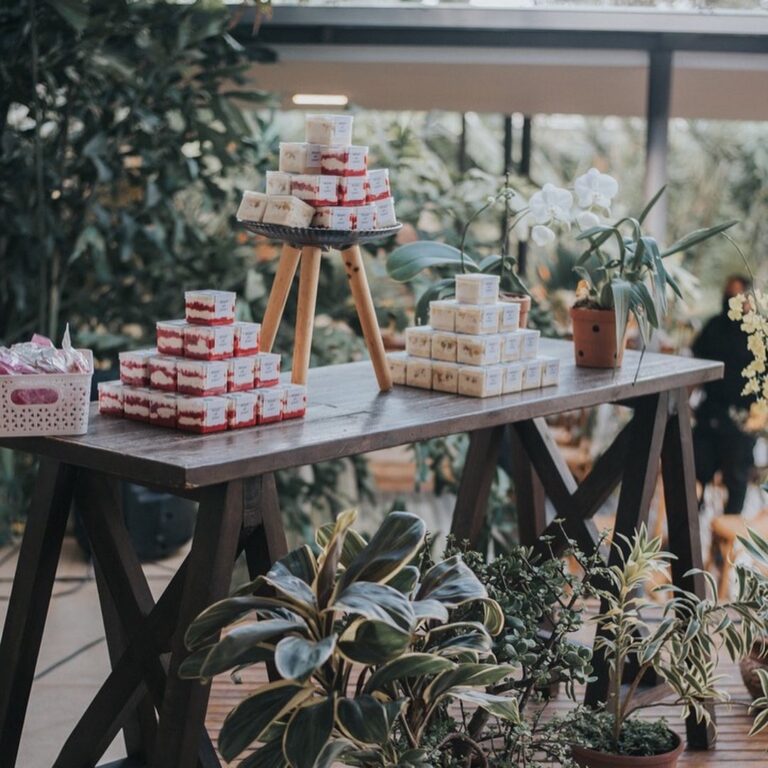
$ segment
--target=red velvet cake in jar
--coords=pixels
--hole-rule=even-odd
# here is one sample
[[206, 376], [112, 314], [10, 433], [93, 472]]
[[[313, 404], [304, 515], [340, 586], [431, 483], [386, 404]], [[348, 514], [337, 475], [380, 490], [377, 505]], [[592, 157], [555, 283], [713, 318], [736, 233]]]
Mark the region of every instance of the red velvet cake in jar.
[[155, 390], [151, 390], [150, 395], [150, 403], [149, 420], [152, 425], [175, 428], [177, 420], [177, 400], [178, 396], [174, 393]]
[[186, 397], [177, 399], [177, 427], [183, 430], [203, 434], [227, 430], [227, 413], [228, 401], [226, 397]]
[[234, 357], [227, 361], [228, 368], [227, 379], [227, 392], [236, 392], [254, 389], [255, 377], [255, 372], [254, 368], [255, 362], [255, 357]]
[[180, 360], [177, 367], [177, 389], [180, 393], [198, 397], [217, 395], [226, 393], [227, 387], [228, 361], [214, 361]]
[[354, 229], [361, 231], [368, 231], [376, 228], [376, 209], [374, 205], [363, 205], [355, 208]]
[[260, 339], [261, 325], [258, 323], [246, 322], [236, 322], [234, 325], [234, 356], [251, 356], [259, 353], [260, 349]]
[[148, 362], [150, 357], [157, 355], [157, 350], [153, 348], [152, 349], [124, 352], [119, 354], [120, 379], [123, 384], [134, 387], [145, 387], [149, 385], [149, 373]]
[[188, 325], [184, 332], [184, 353], [185, 357], [201, 360], [224, 360], [234, 355], [234, 325], [220, 326], [198, 326]]
[[123, 415], [128, 419], [145, 422], [149, 421], [150, 411], [150, 401], [151, 389], [140, 387], [126, 387], [124, 390], [123, 403]]
[[269, 387], [255, 390], [259, 398], [258, 405], [258, 424], [267, 424], [281, 421], [283, 412], [283, 392], [281, 388], [277, 387]]
[[235, 311], [236, 293], [227, 291], [207, 290], [185, 292], [185, 306], [186, 322], [196, 325], [227, 325], [233, 323], [235, 318]]
[[325, 147], [321, 153], [321, 174], [346, 177], [349, 176], [365, 176], [367, 170], [368, 156], [368, 146], [335, 146]]
[[280, 355], [273, 353], [260, 353], [254, 357], [254, 387], [270, 387], [279, 384], [280, 364]]
[[336, 205], [338, 200], [338, 179], [334, 176], [312, 175], [302, 174], [293, 176], [291, 183], [291, 195], [314, 207]]
[[339, 205], [346, 206], [356, 206], [365, 205], [367, 201], [367, 180], [366, 176], [354, 176], [352, 177], [342, 177], [338, 178], [338, 183]]
[[157, 350], [160, 355], [181, 356], [184, 354], [184, 329], [187, 324], [185, 320], [169, 320], [156, 322], [156, 332]]
[[371, 203], [391, 197], [391, 191], [389, 179], [389, 171], [386, 169], [379, 169], [369, 170], [367, 176], [367, 203]]
[[376, 201], [374, 204], [376, 212], [376, 224], [377, 228], [384, 228], [396, 225], [397, 221], [393, 198], [389, 197]]
[[179, 358], [159, 355], [149, 358], [148, 364], [150, 384], [151, 388], [174, 393], [177, 389], [177, 366], [179, 362], [183, 362], [183, 358]]
[[235, 392], [227, 395], [228, 409], [227, 413], [228, 429], [234, 429], [255, 426], [258, 418], [258, 395], [253, 391], [248, 392]]
[[293, 384], [287, 384], [282, 387], [283, 393], [283, 420], [301, 418], [305, 417], [307, 406], [307, 387], [303, 385]]
[[98, 409], [100, 414], [114, 416], [123, 416], [123, 400], [125, 388], [120, 381], [110, 381], [98, 383]]
[[351, 207], [342, 207], [320, 207], [316, 209], [312, 221], [312, 226], [322, 228], [338, 230], [350, 230], [354, 229], [357, 208]]

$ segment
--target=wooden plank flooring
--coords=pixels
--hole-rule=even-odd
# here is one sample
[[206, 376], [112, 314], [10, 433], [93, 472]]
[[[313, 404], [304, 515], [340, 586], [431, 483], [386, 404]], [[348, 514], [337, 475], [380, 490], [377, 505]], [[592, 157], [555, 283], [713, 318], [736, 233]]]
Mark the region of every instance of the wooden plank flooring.
[[[718, 740], [714, 751], [684, 751], [679, 763], [680, 768], [711, 768], [729, 765], [735, 768], [768, 768], [768, 733], [748, 738], [751, 723], [744, 706], [720, 705], [717, 710], [718, 726]], [[207, 726], [215, 741], [225, 716], [244, 696], [256, 686], [266, 682], [266, 673], [261, 668], [247, 670], [242, 673], [242, 685], [236, 685], [226, 675], [216, 679], [213, 684], [207, 718]], [[737, 666], [729, 662], [721, 664], [721, 672], [727, 678], [726, 687], [732, 700], [746, 702], [749, 697], [742, 684]], [[653, 718], [663, 711], [673, 729], [684, 737], [685, 729], [677, 707], [662, 707], [646, 712], [645, 717]], [[548, 708], [554, 713], [565, 713], [573, 704], [561, 694]]]

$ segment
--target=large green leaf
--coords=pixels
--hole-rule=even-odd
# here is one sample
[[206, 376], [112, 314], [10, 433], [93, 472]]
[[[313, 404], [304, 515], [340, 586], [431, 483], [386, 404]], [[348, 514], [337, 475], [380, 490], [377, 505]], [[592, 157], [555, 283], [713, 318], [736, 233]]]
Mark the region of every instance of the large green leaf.
[[457, 689], [468, 687], [485, 687], [496, 683], [512, 674], [514, 670], [511, 666], [476, 663], [469, 663], [460, 665], [453, 669], [442, 672], [432, 681], [425, 691], [424, 697], [427, 702], [431, 703], [443, 696]]
[[185, 679], [196, 679], [201, 677], [200, 671], [207, 657], [214, 645], [210, 644], [202, 647], [189, 654], [180, 664], [177, 673], [180, 678]]
[[318, 573], [315, 585], [318, 605], [322, 608], [326, 607], [333, 591], [347, 531], [356, 519], [356, 513], [353, 509], [341, 513], [336, 519], [333, 532], [326, 546], [320, 555]]
[[354, 745], [344, 739], [335, 739], [328, 742], [322, 750], [315, 764], [315, 768], [331, 768], [339, 763], [340, 759], [347, 753], [354, 750]]
[[480, 707], [496, 717], [513, 723], [520, 724], [521, 720], [519, 708], [517, 699], [513, 697], [505, 697], [487, 693], [483, 691], [473, 690], [461, 690], [454, 693], [455, 697], [466, 703], [472, 704]]
[[[226, 671], [238, 667], [272, 660], [274, 653], [274, 645], [262, 642], [266, 640], [275, 641], [277, 637], [283, 634], [285, 630], [277, 630], [266, 635], [262, 630], [262, 626], [271, 622], [266, 621], [233, 628], [210, 651], [200, 669], [200, 677], [209, 678]], [[292, 629], [296, 630], [293, 624]]]
[[[408, 282], [425, 269], [436, 267], [452, 266], [458, 271], [461, 266], [462, 259], [460, 250], [444, 243], [428, 241], [419, 241], [401, 246], [390, 253], [387, 259], [387, 272], [392, 279], [401, 282]], [[475, 272], [478, 268], [474, 260], [465, 254], [464, 261], [466, 270]]]
[[383, 690], [393, 682], [408, 678], [423, 677], [434, 675], [444, 671], [453, 669], [457, 666], [450, 660], [428, 653], [407, 653], [393, 660], [382, 666], [373, 673], [367, 681], [364, 689], [366, 693]]
[[291, 718], [286, 728], [283, 741], [284, 754], [292, 768], [316, 768], [319, 759], [330, 739], [333, 728], [335, 716], [335, 701], [333, 695], [317, 703], [306, 704], [297, 710]]
[[450, 608], [454, 608], [470, 600], [483, 598], [487, 598], [487, 591], [477, 577], [463, 561], [460, 555], [455, 555], [431, 567], [424, 577], [417, 593], [417, 600], [431, 599], [435, 600]]
[[[215, 603], [201, 613], [189, 626], [185, 635], [185, 644], [190, 650], [194, 650], [206, 643], [226, 626], [240, 620], [248, 614], [261, 609], [273, 609], [281, 607], [281, 603], [272, 598], [252, 596], [230, 597]], [[292, 625], [300, 627], [304, 625], [302, 620], [297, 615]]]
[[294, 636], [286, 637], [279, 642], [275, 650], [274, 659], [277, 670], [283, 678], [302, 681], [308, 678], [328, 660], [333, 652], [336, 642], [336, 635], [331, 635], [317, 642]]
[[271, 659], [272, 653], [264, 650], [261, 644], [270, 641], [275, 642], [290, 632], [306, 631], [306, 627], [290, 620], [276, 619], [253, 622], [233, 629], [215, 645], [208, 655], [200, 670], [202, 677], [210, 677], [237, 666]]
[[448, 621], [449, 615], [447, 607], [437, 600], [430, 599], [418, 600], [412, 602], [412, 609], [419, 620], [429, 619], [444, 622]]
[[367, 546], [355, 557], [341, 577], [337, 589], [337, 594], [342, 592], [355, 581], [386, 582], [407, 565], [422, 545], [426, 532], [426, 526], [421, 518], [406, 512], [393, 512], [387, 515]]
[[419, 569], [415, 566], [407, 565], [387, 581], [388, 585], [402, 593], [409, 596], [412, 594], [418, 582], [420, 575]]
[[410, 633], [399, 629], [386, 622], [374, 620], [360, 619], [349, 626], [339, 640], [338, 645], [340, 651], [347, 659], [361, 664], [372, 665], [383, 664], [401, 655], [409, 646], [411, 639]]
[[218, 741], [219, 749], [225, 760], [231, 761], [253, 742], [259, 739], [271, 724], [282, 717], [312, 695], [312, 689], [291, 681], [278, 681], [259, 688], [255, 693], [242, 701], [236, 708], [231, 711], [225, 720]]
[[361, 695], [351, 699], [341, 699], [338, 704], [337, 718], [342, 731], [356, 742], [367, 744], [383, 744], [387, 742], [396, 719], [402, 710], [405, 703], [405, 699], [383, 703], [369, 695]]
[[359, 615], [369, 619], [378, 619], [391, 624], [395, 627], [409, 632], [415, 623], [415, 615], [409, 599], [400, 592], [388, 585], [359, 581], [346, 588], [335, 600], [330, 609], [334, 611], [344, 612]]
[[318, 607], [313, 589], [301, 578], [293, 574], [283, 562], [276, 562], [263, 579], [280, 593], [291, 600], [293, 604], [314, 610]]
[[485, 655], [491, 652], [492, 640], [484, 625], [477, 622], [458, 622], [441, 626], [430, 631], [425, 640], [425, 646], [429, 651], [440, 655], [454, 658], [467, 651]]
[[729, 220], [729, 221], [707, 228], [698, 229], [690, 233], [677, 241], [662, 252], [662, 256], [665, 257], [687, 250], [729, 229], [738, 223], [738, 220]]
[[[366, 541], [362, 536], [352, 529], [348, 529], [344, 538], [339, 563], [345, 569], [354, 558], [366, 545]], [[317, 530], [315, 539], [317, 543], [322, 549], [326, 549], [330, 543], [334, 533], [335, 523], [328, 523]]]
[[312, 585], [317, 573], [317, 562], [314, 554], [309, 546], [305, 544], [293, 550], [278, 561], [292, 574], [308, 585]]
[[282, 731], [280, 737], [268, 741], [262, 746], [244, 758], [239, 764], [239, 768], [283, 768], [287, 765], [283, 750]]

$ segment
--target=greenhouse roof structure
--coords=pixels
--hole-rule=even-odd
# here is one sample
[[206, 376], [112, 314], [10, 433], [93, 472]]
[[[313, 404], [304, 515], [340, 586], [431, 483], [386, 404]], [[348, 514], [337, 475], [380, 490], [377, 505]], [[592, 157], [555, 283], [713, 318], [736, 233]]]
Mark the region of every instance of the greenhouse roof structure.
[[253, 75], [261, 87], [283, 94], [287, 105], [295, 93], [340, 93], [362, 107], [382, 109], [437, 109], [526, 114], [567, 113], [591, 115], [645, 116], [652, 105], [651, 90], [666, 87], [668, 99], [655, 99], [655, 109], [668, 105], [667, 117], [768, 120], [768, 13], [729, 11], [681, 11], [650, 8], [566, 8], [553, 6], [525, 8], [398, 4], [370, 6], [278, 5], [255, 39], [251, 35], [252, 15], [240, 18], [240, 37], [261, 61], [272, 58], [273, 64], [257, 68]]

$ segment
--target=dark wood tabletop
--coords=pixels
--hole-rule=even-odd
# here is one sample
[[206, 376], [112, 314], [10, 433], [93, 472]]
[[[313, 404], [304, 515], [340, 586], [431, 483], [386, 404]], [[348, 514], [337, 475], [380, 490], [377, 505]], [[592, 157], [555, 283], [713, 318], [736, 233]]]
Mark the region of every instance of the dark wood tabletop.
[[568, 341], [542, 340], [540, 353], [562, 358], [560, 386], [482, 399], [401, 387], [380, 394], [370, 363], [364, 362], [312, 369], [308, 377], [309, 407], [306, 419], [202, 436], [99, 415], [93, 404], [88, 435], [72, 437], [8, 438], [0, 440], [0, 445], [47, 456], [69, 464], [101, 471], [124, 479], [169, 489], [190, 489], [258, 475], [282, 469], [436, 437], [498, 425], [705, 383], [723, 376], [721, 363], [647, 352], [635, 382], [639, 352], [626, 352], [623, 366], [616, 371], [576, 368], [573, 362], [573, 345]]

